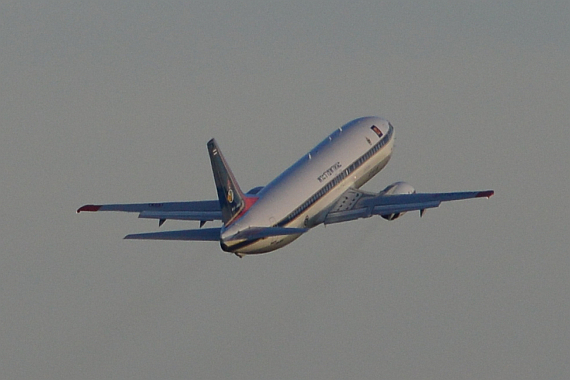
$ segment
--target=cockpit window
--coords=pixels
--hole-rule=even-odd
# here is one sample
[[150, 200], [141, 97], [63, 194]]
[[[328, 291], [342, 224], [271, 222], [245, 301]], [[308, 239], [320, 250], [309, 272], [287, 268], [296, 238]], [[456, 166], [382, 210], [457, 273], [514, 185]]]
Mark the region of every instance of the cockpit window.
[[370, 128], [379, 136], [377, 137], [382, 138], [383, 135], [382, 131], [376, 126], [374, 125]]

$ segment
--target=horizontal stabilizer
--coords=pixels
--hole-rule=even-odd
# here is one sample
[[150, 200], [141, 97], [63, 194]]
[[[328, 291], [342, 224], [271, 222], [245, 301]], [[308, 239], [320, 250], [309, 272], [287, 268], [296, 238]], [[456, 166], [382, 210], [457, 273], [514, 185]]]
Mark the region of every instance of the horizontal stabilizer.
[[128, 235], [123, 239], [161, 240], [172, 240], [195, 241], [219, 241], [220, 237], [220, 228], [205, 228], [207, 229], [191, 230], [170, 231], [149, 233], [133, 234]]
[[295, 228], [273, 227], [253, 227], [243, 230], [232, 236], [224, 239], [229, 240], [254, 240], [274, 236], [279, 236], [292, 235], [303, 234], [309, 230], [305, 228]]

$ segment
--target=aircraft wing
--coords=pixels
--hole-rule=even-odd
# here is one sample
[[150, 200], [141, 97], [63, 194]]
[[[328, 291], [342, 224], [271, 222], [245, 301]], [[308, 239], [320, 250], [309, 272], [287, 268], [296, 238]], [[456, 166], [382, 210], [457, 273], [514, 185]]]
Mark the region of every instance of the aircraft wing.
[[[149, 233], [133, 234], [128, 235], [123, 239], [165, 240], [176, 240], [199, 241], [220, 241], [220, 236], [221, 228], [207, 228], [201, 229], [158, 232]], [[260, 239], [273, 236], [277, 236], [301, 234], [309, 230], [305, 228], [293, 228], [271, 227], [251, 227], [239, 232], [229, 239], [236, 240], [242, 239], [251, 240]]]
[[397, 214], [409, 211], [419, 210], [421, 216], [425, 209], [438, 207], [442, 202], [467, 199], [484, 197], [488, 198], [494, 194], [493, 190], [466, 192], [436, 193], [421, 193], [389, 195], [367, 193], [354, 189], [349, 189], [340, 198], [327, 214], [324, 221], [325, 224], [329, 224], [342, 222], [369, 217], [373, 215], [384, 215]]
[[221, 228], [205, 228], [203, 229], [169, 231], [148, 233], [132, 234], [128, 235], [123, 239], [161, 240], [172, 240], [195, 241], [219, 241]]
[[203, 222], [217, 220], [221, 220], [222, 215], [218, 200], [208, 200], [206, 201], [176, 202], [152, 203], [122, 204], [92, 205], [86, 205], [79, 208], [76, 213], [84, 211], [95, 212], [100, 211], [139, 212], [139, 218], [159, 219], [161, 225], [166, 219], [187, 220], [194, 220]]
[[241, 239], [252, 240], [275, 236], [282, 236], [291, 235], [302, 234], [308, 231], [308, 228], [295, 228], [273, 227], [251, 227], [241, 231], [234, 235], [228, 238], [228, 240], [239, 240]]

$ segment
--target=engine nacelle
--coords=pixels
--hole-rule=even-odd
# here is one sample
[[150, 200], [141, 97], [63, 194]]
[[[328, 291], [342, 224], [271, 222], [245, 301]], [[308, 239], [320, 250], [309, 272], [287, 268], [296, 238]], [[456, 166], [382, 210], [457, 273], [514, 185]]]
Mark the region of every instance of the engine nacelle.
[[[399, 181], [401, 182], [396, 182], [390, 185], [383, 190], [380, 194], [386, 196], [404, 194], [413, 194], [417, 191], [409, 184], [405, 182]], [[399, 212], [401, 213], [396, 213], [381, 215], [381, 217], [387, 220], [394, 220], [401, 216], [405, 214], [405, 212]]]

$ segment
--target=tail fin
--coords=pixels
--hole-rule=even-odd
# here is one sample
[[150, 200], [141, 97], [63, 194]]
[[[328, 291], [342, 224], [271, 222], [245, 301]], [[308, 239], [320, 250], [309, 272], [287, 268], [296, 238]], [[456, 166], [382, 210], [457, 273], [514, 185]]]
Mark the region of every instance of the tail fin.
[[220, 205], [222, 213], [222, 220], [225, 226], [230, 225], [233, 220], [246, 206], [246, 198], [240, 188], [232, 172], [222, 154], [215, 140], [211, 139], [207, 144], [211, 162], [215, 183], [217, 190]]

